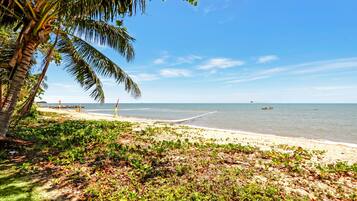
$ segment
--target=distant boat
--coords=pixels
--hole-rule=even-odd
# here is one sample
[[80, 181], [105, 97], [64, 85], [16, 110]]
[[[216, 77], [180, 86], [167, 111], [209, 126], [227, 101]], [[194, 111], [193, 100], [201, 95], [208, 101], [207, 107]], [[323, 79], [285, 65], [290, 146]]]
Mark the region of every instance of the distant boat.
[[264, 107], [260, 109], [264, 110], [273, 110], [275, 108], [271, 107]]
[[250, 101], [251, 104], [255, 102], [254, 101]]

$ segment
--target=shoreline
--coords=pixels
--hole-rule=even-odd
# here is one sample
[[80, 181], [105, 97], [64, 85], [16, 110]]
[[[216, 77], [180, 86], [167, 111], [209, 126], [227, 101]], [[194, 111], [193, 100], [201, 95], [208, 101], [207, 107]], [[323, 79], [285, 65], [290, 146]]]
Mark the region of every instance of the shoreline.
[[[271, 137], [294, 138], [298, 139], [315, 141], [315, 142], [319, 143], [335, 145], [340, 145], [349, 147], [353, 148], [357, 148], [357, 144], [355, 143], [351, 143], [339, 141], [335, 141], [326, 139], [318, 139], [302, 137], [294, 136], [296, 137], [290, 136], [285, 136], [274, 134], [264, 133], [260, 133], [248, 131], [231, 129], [217, 128], [213, 127], [199, 126], [189, 124], [185, 124], [181, 123], [180, 122], [187, 119], [171, 120], [167, 120], [155, 119], [145, 118], [126, 116], [120, 116], [117, 118], [124, 119], [133, 120], [137, 120], [141, 122], [156, 123], [165, 123], [177, 125], [180, 125], [194, 128], [201, 129], [216, 131], [220, 131], [227, 132], [236, 133], [244, 135], [262, 135], [266, 137]], [[97, 113], [87, 112], [86, 114], [92, 115], [105, 116], [114, 118], [113, 115]]]
[[341, 142], [337, 142], [323, 139], [312, 139], [301, 137], [290, 137], [271, 134], [267, 134], [225, 129], [189, 125], [180, 123], [180, 124], [173, 122], [160, 120], [140, 118], [128, 117], [118, 116], [120, 117], [113, 117], [112, 115], [106, 114], [81, 113], [71, 110], [62, 110], [46, 108], [39, 108], [39, 111], [48, 112], [52, 112], [69, 115], [72, 119], [95, 120], [122, 121], [126, 121], [134, 123], [142, 123], [142, 126], [149, 126], [157, 123], [169, 125], [176, 128], [179, 128], [183, 126], [187, 127], [191, 131], [188, 137], [191, 138], [202, 138], [208, 140], [213, 140], [219, 143], [230, 143], [255, 146], [263, 150], [269, 150], [279, 145], [297, 146], [311, 150], [321, 150], [325, 151], [322, 161], [327, 162], [346, 161], [350, 163], [357, 163], [357, 157], [355, 153], [357, 153], [357, 144]]
[[198, 126], [187, 124], [179, 124], [181, 125], [199, 129], [203, 129], [210, 130], [226, 132], [230, 132], [234, 133], [235, 132], [244, 135], [261, 135], [267, 137], [272, 137], [291, 138], [295, 138], [297, 139], [315, 141], [316, 143], [320, 143], [336, 145], [340, 145], [349, 147], [353, 148], [357, 148], [357, 144], [353, 143], [349, 143], [345, 142], [335, 141], [324, 139], [318, 139], [302, 137], [283, 136], [274, 134], [263, 133], [259, 133], [247, 131], [240, 130], [228, 129], [216, 128], [212, 127]]

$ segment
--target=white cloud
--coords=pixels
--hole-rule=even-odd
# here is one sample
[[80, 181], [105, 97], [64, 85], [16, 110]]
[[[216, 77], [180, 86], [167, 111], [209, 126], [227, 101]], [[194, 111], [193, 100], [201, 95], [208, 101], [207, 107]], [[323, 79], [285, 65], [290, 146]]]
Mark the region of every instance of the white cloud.
[[275, 67], [277, 68], [272, 68], [260, 71], [254, 73], [249, 76], [248, 76], [241, 78], [237, 79], [233, 79], [227, 82], [228, 83], [232, 84], [234, 83], [238, 83], [254, 81], [258, 80], [265, 79], [269, 78], [275, 75], [286, 71], [287, 69], [279, 67]]
[[[227, 81], [227, 83], [237, 83], [253, 81], [270, 78], [278, 74], [293, 75], [297, 75], [314, 74], [323, 72], [327, 71], [331, 71], [344, 69], [357, 69], [357, 58], [351, 57], [353, 58], [346, 58], [333, 60], [329, 60], [310, 62], [292, 65], [283, 66], [272, 68], [265, 70], [254, 72], [253, 71], [250, 75], [238, 78], [234, 78], [232, 77], [221, 79]], [[326, 90], [332, 90], [335, 88], [318, 88], [321, 90], [325, 89]]]
[[235, 60], [228, 58], [214, 58], [207, 61], [207, 62], [199, 66], [199, 69], [205, 70], [209, 70], [213, 71], [219, 69], [223, 69], [230, 68], [238, 66], [240, 66], [244, 65], [245, 62], [240, 60]]
[[158, 58], [153, 61], [153, 63], [157, 65], [164, 64], [166, 63], [166, 58], [164, 57], [160, 57], [162, 58]]
[[291, 73], [295, 74], [309, 74], [321, 72], [326, 71], [338, 70], [342, 69], [357, 68], [357, 58], [347, 58], [343, 59], [339, 59], [333, 60], [321, 61], [306, 63], [301, 64], [292, 66], [290, 67], [296, 69]]
[[227, 82], [228, 83], [230, 84], [239, 83], [254, 81], [264, 79], [271, 77], [267, 75], [260, 75], [262, 76], [257, 75], [259, 76], [254, 76], [245, 78], [232, 80]]
[[257, 63], [262, 64], [264, 64], [269, 63], [274, 61], [279, 60], [279, 57], [275, 55], [264, 55], [266, 56], [262, 56], [258, 58]]
[[114, 77], [113, 79], [104, 78], [100, 78], [100, 79], [102, 82], [104, 86], [118, 86], [117, 82], [116, 84]]
[[53, 86], [60, 88], [67, 89], [73, 89], [73, 85], [69, 84], [57, 83], [50, 83], [49, 85], [50, 87]]
[[222, 0], [221, 2], [220, 0], [218, 4], [211, 4], [205, 7], [204, 6], [203, 13], [206, 15], [216, 11], [224, 11], [222, 10], [226, 9], [230, 7], [231, 0]]
[[167, 51], [163, 51], [162, 55], [158, 58], [157, 58], [152, 62], [157, 65], [168, 63], [167, 62], [167, 61], [169, 58], [170, 57], [168, 52]]
[[201, 60], [202, 58], [201, 56], [193, 55], [187, 55], [189, 56], [179, 57], [178, 56], [177, 61], [176, 65], [180, 64], [184, 64], [189, 63], [189, 64], [194, 62], [198, 60]]
[[170, 68], [172, 69], [163, 69], [160, 71], [160, 75], [163, 77], [187, 77], [191, 76], [191, 71], [183, 69], [174, 69]]
[[197, 55], [191, 54], [192, 55], [183, 56], [179, 57], [171, 56], [166, 52], [164, 52], [162, 56], [153, 60], [153, 64], [158, 65], [166, 64], [168, 66], [175, 66], [183, 64], [191, 64], [199, 60], [203, 59], [202, 57]]
[[208, 14], [214, 11], [216, 11], [216, 7], [215, 9], [211, 4], [211, 6], [205, 7], [203, 10], [204, 14]]
[[272, 68], [265, 70], [260, 71], [256, 74], [261, 75], [272, 75], [283, 72], [287, 70], [286, 68], [278, 67], [274, 67], [276, 68]]
[[142, 81], [150, 81], [157, 80], [160, 78], [157, 75], [153, 74], [143, 73], [139, 73], [141, 74], [131, 75], [131, 76], [134, 80], [139, 82]]
[[357, 89], [357, 86], [316, 86], [318, 87], [313, 87], [313, 89], [320, 91], [328, 91], [343, 90], [353, 89]]

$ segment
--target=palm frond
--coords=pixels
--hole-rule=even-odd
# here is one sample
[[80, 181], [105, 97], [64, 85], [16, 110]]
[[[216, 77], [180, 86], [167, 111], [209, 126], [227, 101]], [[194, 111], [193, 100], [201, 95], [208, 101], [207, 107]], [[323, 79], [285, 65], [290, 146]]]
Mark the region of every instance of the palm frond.
[[129, 35], [126, 29], [122, 27], [116, 27], [111, 25], [104, 21], [96, 21], [88, 18], [84, 19], [77, 18], [72, 21], [73, 24], [70, 31], [72, 35], [73, 34], [88, 41], [104, 46], [107, 46], [112, 48], [125, 57], [129, 61], [133, 59], [135, 55], [134, 50], [132, 43], [135, 39]]
[[63, 0], [63, 6], [62, 15], [74, 17], [72, 16], [85, 16], [89, 17], [93, 19], [101, 19], [106, 21], [110, 20], [112, 21], [119, 16], [126, 15], [131, 15], [135, 14], [137, 10], [140, 10], [142, 14], [145, 10], [146, 4], [146, 0], [83, 0], [71, 1]]
[[59, 39], [58, 46], [58, 51], [62, 54], [63, 58], [63, 62], [65, 66], [65, 68], [69, 73], [75, 77], [76, 81], [78, 81], [83, 88], [87, 91], [91, 89], [90, 96], [94, 98], [95, 100], [103, 103], [105, 99], [103, 88], [102, 84], [100, 80], [89, 64], [84, 60], [81, 57], [77, 51], [74, 47], [72, 42], [66, 35], [62, 34]]
[[138, 85], [131, 79], [129, 75], [125, 73], [122, 69], [111, 60], [95, 48], [85, 41], [77, 37], [73, 37], [73, 44], [76, 48], [80, 56], [89, 64], [101, 75], [105, 77], [111, 77], [115, 79], [118, 84], [123, 83], [126, 91], [136, 98], [141, 96], [141, 92]]
[[9, 68], [10, 66], [8, 65], [16, 49], [16, 38], [17, 34], [9, 30], [11, 29], [7, 28], [7, 29], [0, 28], [0, 68]]
[[0, 46], [0, 68], [10, 68], [9, 63], [16, 49], [16, 47], [13, 43], [13, 45], [5, 46]]
[[0, 68], [0, 84], [6, 83], [10, 80], [8, 80], [10, 72], [9, 70], [4, 68]]
[[18, 8], [13, 0], [0, 0], [0, 25], [1, 27], [8, 26], [12, 26], [22, 19], [21, 15], [18, 14], [19, 9]]

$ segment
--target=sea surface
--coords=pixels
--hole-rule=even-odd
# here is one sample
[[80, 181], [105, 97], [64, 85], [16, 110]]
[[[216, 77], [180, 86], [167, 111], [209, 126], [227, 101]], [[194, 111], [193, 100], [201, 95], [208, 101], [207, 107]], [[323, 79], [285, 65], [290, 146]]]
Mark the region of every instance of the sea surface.
[[[160, 103], [152, 104], [119, 104], [119, 114], [124, 116], [163, 120], [178, 120], [199, 116], [183, 123], [191, 125], [214, 128], [245, 131], [266, 134], [271, 134], [283, 136], [303, 137], [306, 138], [348, 143], [357, 144], [357, 104], [260, 104], [256, 103], [250, 104], [164, 104]], [[114, 115], [114, 104], [81, 104], [85, 108], [85, 112], [108, 115]], [[263, 110], [264, 107], [272, 107], [272, 110]]]

